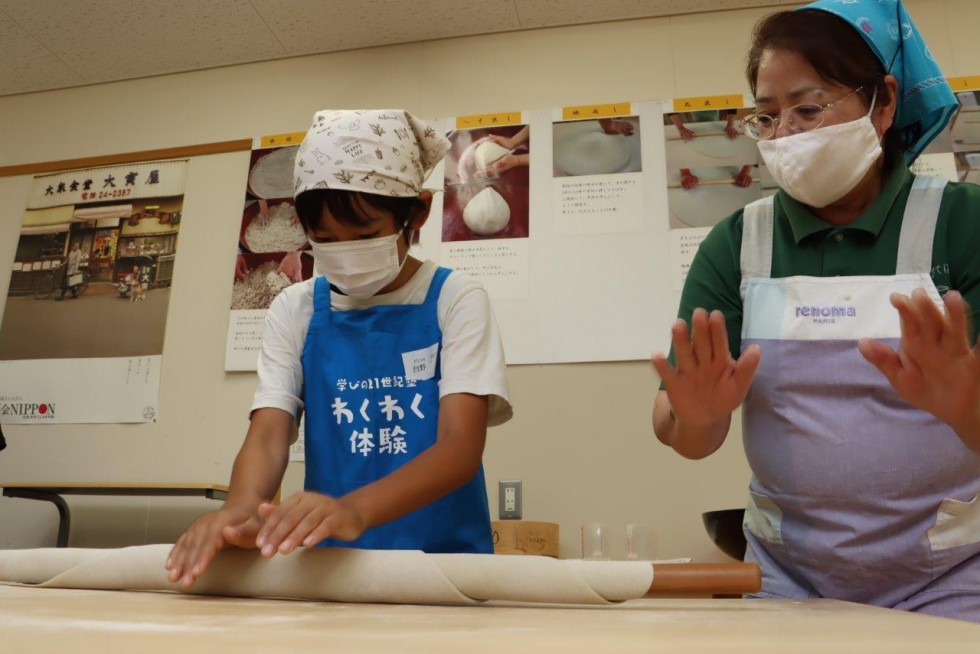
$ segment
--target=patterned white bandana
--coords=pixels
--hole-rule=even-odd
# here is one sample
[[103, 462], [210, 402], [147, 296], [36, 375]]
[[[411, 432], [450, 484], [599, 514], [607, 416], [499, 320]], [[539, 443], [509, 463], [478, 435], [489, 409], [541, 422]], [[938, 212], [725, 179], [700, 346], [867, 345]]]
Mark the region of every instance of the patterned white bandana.
[[294, 196], [311, 189], [336, 189], [402, 197], [419, 196], [425, 178], [451, 147], [449, 141], [426, 123], [405, 110], [384, 110], [324, 110], [315, 114], [312, 125], [298, 149], [296, 157]]

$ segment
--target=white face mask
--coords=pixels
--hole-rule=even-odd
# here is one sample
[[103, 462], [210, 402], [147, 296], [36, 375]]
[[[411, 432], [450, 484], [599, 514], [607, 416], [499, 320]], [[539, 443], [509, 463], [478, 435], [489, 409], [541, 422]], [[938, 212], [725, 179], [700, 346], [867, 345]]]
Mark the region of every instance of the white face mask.
[[800, 202], [815, 208], [822, 208], [838, 200], [856, 187], [880, 156], [882, 151], [880, 140], [870, 118], [871, 108], [868, 114], [857, 120], [824, 127], [779, 138], [759, 141], [758, 148], [767, 167], [778, 185], [792, 197]]
[[405, 257], [399, 261], [397, 243], [404, 233], [400, 231], [393, 235], [365, 240], [361, 240], [320, 243], [310, 241], [314, 260], [314, 274], [325, 275], [330, 283], [346, 295], [357, 298], [371, 297], [394, 280], [401, 271], [408, 258], [407, 251]]

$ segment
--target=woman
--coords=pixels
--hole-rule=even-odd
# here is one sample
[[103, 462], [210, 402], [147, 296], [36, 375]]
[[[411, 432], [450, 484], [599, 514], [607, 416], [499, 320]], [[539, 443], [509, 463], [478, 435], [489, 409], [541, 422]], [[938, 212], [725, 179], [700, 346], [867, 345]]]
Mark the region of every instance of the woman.
[[680, 319], [672, 328], [672, 360], [658, 353], [652, 361], [665, 382], [655, 401], [653, 421], [657, 438], [688, 458], [703, 458], [718, 449], [727, 435], [733, 410], [743, 403], [743, 440], [753, 474], [745, 521], [747, 560], [759, 563], [763, 573], [762, 598], [828, 597], [980, 621], [980, 345], [974, 348], [968, 306], [980, 307], [980, 187], [912, 175], [907, 166], [947, 123], [957, 103], [899, 0], [861, 0], [847, 4], [823, 0], [796, 11], [771, 14], [757, 26], [746, 72], [758, 106], [743, 124], [781, 188], [775, 197], [759, 201], [723, 221], [707, 237], [693, 263], [683, 292]]

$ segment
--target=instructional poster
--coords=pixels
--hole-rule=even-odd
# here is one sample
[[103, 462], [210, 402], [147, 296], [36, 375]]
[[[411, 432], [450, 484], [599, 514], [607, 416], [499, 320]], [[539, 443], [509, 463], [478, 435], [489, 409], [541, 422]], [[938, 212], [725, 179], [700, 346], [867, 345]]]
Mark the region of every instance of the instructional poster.
[[156, 417], [162, 352], [181, 222], [187, 161], [159, 161], [64, 172], [36, 177], [22, 222], [0, 333], [0, 420], [5, 424], [130, 423], [154, 421]]
[[505, 356], [509, 364], [636, 360], [648, 358], [654, 349], [665, 347], [677, 299], [670, 285], [665, 188], [656, 182], [664, 176], [661, 111], [655, 103], [618, 102], [529, 112], [503, 112], [445, 119], [439, 123], [454, 144], [439, 177], [444, 182], [444, 205], [436, 205], [421, 232], [420, 255], [471, 275], [486, 286], [504, 342]]
[[776, 192], [776, 186], [761, 160], [755, 141], [741, 132], [738, 122], [752, 110], [741, 94], [677, 99], [663, 113], [666, 179], [669, 213], [673, 289], [680, 291], [697, 248], [713, 226], [729, 215], [755, 200]]
[[522, 299], [528, 297], [528, 238], [532, 227], [530, 223], [530, 163], [532, 159], [529, 124], [524, 123], [520, 112], [459, 117], [456, 121], [456, 128], [447, 135], [452, 145], [443, 163], [445, 189], [442, 218], [442, 264], [467, 274], [481, 282], [492, 299]]
[[265, 315], [274, 298], [282, 289], [311, 277], [314, 271], [307, 238], [296, 214], [293, 197], [294, 161], [303, 132], [267, 136], [255, 139], [251, 155], [238, 238], [224, 368], [229, 371], [252, 371], [256, 369]]
[[952, 181], [980, 183], [980, 76], [951, 78], [948, 80], [959, 102], [959, 108], [947, 128], [926, 150], [915, 163], [913, 170], [918, 173], [932, 174], [944, 177]]
[[642, 183], [643, 171], [640, 116], [632, 115], [630, 102], [617, 104], [564, 108], [552, 126], [552, 176], [553, 206], [556, 231], [566, 234], [600, 234], [641, 231], [644, 223]]

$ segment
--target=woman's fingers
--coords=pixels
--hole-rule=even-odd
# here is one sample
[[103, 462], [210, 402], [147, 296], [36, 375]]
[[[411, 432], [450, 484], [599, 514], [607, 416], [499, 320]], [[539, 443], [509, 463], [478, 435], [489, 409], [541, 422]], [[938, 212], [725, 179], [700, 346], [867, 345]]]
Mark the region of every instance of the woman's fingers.
[[696, 362], [699, 367], [706, 367], [710, 365], [713, 358], [712, 354], [713, 350], [711, 339], [708, 314], [704, 309], [698, 308], [693, 312], [691, 320], [692, 324], [692, 341], [693, 355]]
[[970, 334], [971, 330], [969, 309], [961, 294], [955, 291], [949, 291], [944, 298], [944, 303], [947, 313], [948, 319], [945, 324], [942, 338], [944, 347], [950, 354], [957, 355], [964, 354], [970, 350]]
[[672, 341], [678, 371], [689, 370], [696, 367], [696, 360], [693, 353], [687, 324], [681, 319], [677, 319], [671, 327]]
[[901, 363], [898, 354], [890, 347], [879, 341], [865, 338], [858, 341], [858, 348], [863, 357], [878, 369], [893, 385], [901, 369]]
[[743, 397], [752, 381], [760, 363], [762, 354], [761, 348], [757, 345], [751, 345], [744, 351], [735, 363], [733, 374], [736, 384]]
[[710, 336], [714, 366], [717, 369], [726, 369], [731, 362], [731, 354], [729, 348], [728, 338], [724, 315], [720, 310], [713, 310], [709, 317], [709, 326]]
[[676, 381], [678, 375], [667, 359], [666, 355], [661, 352], [655, 352], [652, 357], [651, 361], [654, 368], [661, 378], [667, 388], [670, 388]]

